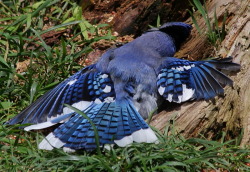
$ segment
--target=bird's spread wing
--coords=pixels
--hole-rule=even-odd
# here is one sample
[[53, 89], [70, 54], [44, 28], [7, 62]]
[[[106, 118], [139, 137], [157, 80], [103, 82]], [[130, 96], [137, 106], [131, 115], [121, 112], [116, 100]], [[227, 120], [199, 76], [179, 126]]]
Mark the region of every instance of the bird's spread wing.
[[167, 58], [162, 65], [159, 70], [157, 83], [158, 89], [159, 94], [163, 97], [170, 102], [175, 102], [179, 103], [194, 99], [203, 99], [207, 100], [224, 93], [223, 86], [228, 85], [232, 85], [232, 80], [226, 76], [226, 75], [219, 71], [220, 69], [224, 70], [235, 71], [239, 70], [240, 66], [237, 64], [231, 62], [233, 58], [229, 57], [224, 59], [218, 59], [203, 61], [199, 61], [195, 62], [173, 58]]
[[15, 117], [8, 122], [8, 124], [23, 123], [38, 123], [45, 122], [62, 115], [68, 114], [72, 111], [70, 109], [64, 106], [64, 104], [68, 104], [78, 108], [82, 110], [86, 109], [92, 102], [110, 102], [115, 98], [115, 94], [113, 84], [111, 79], [108, 74], [98, 72], [94, 65], [84, 68], [78, 72], [61, 83], [53, 89], [44, 95]]

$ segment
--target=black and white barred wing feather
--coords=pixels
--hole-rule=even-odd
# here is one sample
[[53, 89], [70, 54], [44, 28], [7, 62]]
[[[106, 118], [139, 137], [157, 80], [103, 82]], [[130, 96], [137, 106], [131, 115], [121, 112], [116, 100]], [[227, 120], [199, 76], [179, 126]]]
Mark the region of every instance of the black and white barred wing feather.
[[203, 61], [198, 61], [194, 62], [192, 61], [184, 60], [173, 58], [167, 58], [159, 69], [157, 85], [159, 94], [163, 97], [170, 102], [174, 102], [179, 103], [194, 99], [198, 100], [203, 99], [207, 100], [213, 98], [217, 95], [222, 95], [224, 92], [223, 86], [228, 85], [232, 86], [233, 83], [232, 80], [218, 70], [238, 71], [240, 67], [237, 63], [232, 63], [232, 59], [233, 58], [229, 57], [224, 59], [218, 59]]
[[108, 74], [98, 72], [94, 64], [81, 70], [61, 83], [52, 90], [48, 92], [35, 102], [15, 117], [8, 122], [8, 124], [25, 123], [32, 123], [34, 124], [48, 121], [54, 118], [58, 117], [62, 115], [71, 113], [73, 111], [63, 105], [68, 104], [81, 110], [83, 110], [90, 106], [91, 103], [96, 102], [110, 102], [115, 98], [115, 94], [112, 82]]

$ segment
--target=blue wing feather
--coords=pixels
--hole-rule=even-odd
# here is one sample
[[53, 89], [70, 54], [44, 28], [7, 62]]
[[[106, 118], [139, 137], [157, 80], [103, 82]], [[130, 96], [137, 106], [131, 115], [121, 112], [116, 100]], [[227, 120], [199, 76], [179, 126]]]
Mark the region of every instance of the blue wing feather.
[[[91, 65], [81, 70], [66, 80], [61, 83], [53, 89], [47, 93], [11, 120], [7, 122], [8, 124], [23, 123], [39, 123], [47, 121], [47, 119], [63, 114], [63, 108], [64, 110], [63, 104], [68, 104], [72, 105], [75, 103], [82, 101], [95, 101], [97, 98], [100, 102], [104, 102], [106, 99], [104, 98], [110, 97], [115, 98], [115, 95], [113, 83], [109, 76], [109, 75], [100, 72], [96, 69], [95, 65]], [[104, 89], [107, 85], [109, 88], [106, 92]]]
[[[166, 58], [161, 67], [159, 68], [157, 85], [159, 93], [166, 99], [170, 101], [178, 102], [178, 103], [189, 100], [196, 99], [203, 99], [207, 100], [212, 98], [219, 94], [224, 94], [223, 86], [228, 85], [232, 85], [232, 80], [225, 75], [217, 69], [231, 70], [235, 71], [239, 69], [239, 65], [231, 62], [232, 58], [230, 57], [220, 61], [219, 59], [204, 61], [199, 61], [195, 62], [184, 60], [172, 58]], [[225, 66], [228, 65], [228, 68]]]
[[215, 96], [217, 95], [213, 94], [215, 95], [211, 95], [209, 86], [211, 85], [207, 82], [207, 81], [206, 77], [202, 71], [198, 68], [193, 68], [192, 71], [195, 77], [196, 81], [196, 83], [198, 83], [200, 88], [202, 91], [201, 97], [195, 96], [197, 99], [203, 99], [207, 100], [214, 97]]
[[208, 68], [207, 68], [202, 65], [201, 67], [200, 65], [200, 69], [202, 69], [206, 76], [206, 78], [210, 84], [216, 94], [220, 95], [223, 94], [223, 89], [219, 83], [214, 77], [215, 76], [211, 75], [211, 73]]

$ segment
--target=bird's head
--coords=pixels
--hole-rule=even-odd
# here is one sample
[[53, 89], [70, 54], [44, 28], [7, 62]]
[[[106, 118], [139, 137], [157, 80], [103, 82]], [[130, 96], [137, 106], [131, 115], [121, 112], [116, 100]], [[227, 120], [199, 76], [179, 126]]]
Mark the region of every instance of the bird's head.
[[183, 42], [189, 37], [192, 26], [188, 24], [181, 22], [169, 22], [164, 24], [158, 28], [153, 28], [147, 31], [150, 32], [155, 31], [159, 31], [163, 32], [167, 34], [171, 37], [173, 38], [177, 51], [178, 50]]

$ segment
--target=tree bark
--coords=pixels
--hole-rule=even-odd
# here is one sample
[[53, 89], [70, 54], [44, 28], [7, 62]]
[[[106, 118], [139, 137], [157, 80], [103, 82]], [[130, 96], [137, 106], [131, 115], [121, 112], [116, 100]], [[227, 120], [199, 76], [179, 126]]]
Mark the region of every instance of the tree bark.
[[[226, 87], [224, 97], [216, 97], [214, 101], [208, 101], [188, 102], [181, 105], [176, 108], [169, 110], [168, 107], [153, 118], [150, 124], [162, 131], [171, 119], [175, 119], [175, 129], [181, 133], [186, 137], [198, 137], [202, 135], [209, 139], [215, 139], [217, 140], [223, 137], [223, 132], [227, 133], [225, 139], [230, 139], [238, 137], [243, 132], [241, 143], [242, 145], [250, 143], [250, 74], [250, 53], [249, 49], [250, 45], [250, 21], [249, 0], [240, 0], [242, 1], [228, 0], [223, 1], [217, 0], [212, 0], [206, 3], [211, 20], [213, 17], [215, 8], [219, 20], [227, 10], [228, 14], [228, 18], [226, 22], [227, 31], [227, 35], [216, 54], [219, 56], [231, 56], [234, 58], [234, 62], [240, 63], [242, 66], [241, 71], [235, 75], [230, 77], [234, 80], [234, 87]], [[211, 53], [211, 49], [206, 49], [205, 47], [207, 43], [205, 38], [196, 33], [195, 27], [191, 38], [176, 55], [180, 57], [183, 56], [188, 56], [192, 59], [197, 59], [197, 57], [203, 57], [202, 54]], [[205, 28], [204, 20], [200, 19], [199, 23], [202, 28]], [[190, 19], [186, 21], [190, 23]], [[204, 47], [207, 52], [204, 52]]]

